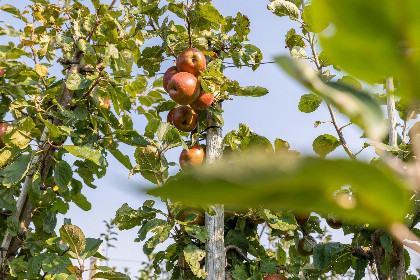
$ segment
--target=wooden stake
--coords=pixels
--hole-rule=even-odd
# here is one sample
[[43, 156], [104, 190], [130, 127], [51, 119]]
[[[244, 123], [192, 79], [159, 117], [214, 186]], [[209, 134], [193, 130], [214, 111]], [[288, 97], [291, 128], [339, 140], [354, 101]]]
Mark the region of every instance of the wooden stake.
[[[206, 244], [206, 264], [207, 280], [225, 280], [225, 261], [224, 238], [224, 205], [215, 205], [211, 207], [215, 214], [213, 217], [207, 213], [205, 215], [205, 221], [208, 232], [208, 238]], [[207, 126], [212, 128], [207, 129], [206, 144], [206, 158], [207, 164], [211, 164], [222, 158], [223, 150], [223, 144], [222, 129], [214, 118], [211, 113], [207, 112]]]

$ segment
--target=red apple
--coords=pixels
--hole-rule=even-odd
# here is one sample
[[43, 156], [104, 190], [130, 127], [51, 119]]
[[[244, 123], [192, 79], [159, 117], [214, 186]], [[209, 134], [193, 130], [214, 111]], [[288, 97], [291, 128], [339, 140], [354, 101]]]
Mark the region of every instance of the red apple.
[[263, 279], [266, 280], [287, 280], [287, 278], [285, 276], [277, 274], [272, 274], [267, 276]]
[[6, 73], [5, 72], [4, 70], [0, 70], [0, 76], [2, 76]]
[[205, 153], [203, 149], [198, 145], [195, 145], [187, 150], [183, 150], [180, 155], [179, 162], [182, 169], [183, 169], [190, 166], [200, 166], [204, 160]]
[[107, 109], [109, 108], [110, 104], [110, 100], [106, 98], [102, 98], [104, 99], [100, 101], [100, 107]]
[[10, 126], [7, 122], [3, 122], [1, 123], [0, 124], [0, 148], [3, 148], [5, 146], [2, 140], [2, 138], [6, 132], [9, 126]]
[[202, 88], [197, 99], [192, 103], [191, 102], [191, 107], [196, 110], [204, 110], [209, 107], [210, 107], [214, 99], [214, 95], [210, 93], [205, 92]]
[[200, 86], [198, 81], [196, 77], [190, 73], [184, 72], [179, 72], [172, 76], [172, 77], [169, 81], [167, 86], [170, 97], [176, 102], [181, 105], [186, 105], [190, 104], [196, 100], [200, 92]]
[[205, 222], [205, 220], [204, 216], [202, 212], [197, 210], [184, 210], [180, 215], [179, 220], [183, 222], [184, 222], [187, 216], [190, 215], [195, 215], [195, 218], [190, 222], [193, 224], [201, 226], [204, 226]]
[[166, 71], [163, 77], [163, 86], [166, 92], [167, 91], [168, 93], [168, 89], [167, 87], [170, 79], [177, 73], [178, 73], [176, 66], [172, 66]]
[[189, 106], [183, 105], [173, 109], [172, 118], [171, 116], [172, 121], [171, 124], [172, 124], [178, 129], [182, 131], [187, 132], [191, 131], [197, 126], [198, 120], [198, 114]]
[[168, 113], [167, 118], [167, 122], [173, 125], [173, 115], [175, 111], [176, 108], [171, 109]]
[[195, 48], [189, 48], [185, 50], [177, 57], [176, 64], [176, 66], [179, 72], [188, 72], [196, 76], [200, 75], [200, 72], [205, 70], [206, 66], [206, 59], [203, 53], [199, 50]]

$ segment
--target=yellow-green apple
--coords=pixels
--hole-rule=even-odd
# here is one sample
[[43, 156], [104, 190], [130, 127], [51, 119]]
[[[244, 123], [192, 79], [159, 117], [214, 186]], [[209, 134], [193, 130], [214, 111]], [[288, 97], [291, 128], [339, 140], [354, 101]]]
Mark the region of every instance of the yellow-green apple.
[[176, 64], [176, 66], [179, 72], [188, 72], [196, 76], [200, 75], [200, 72], [205, 70], [206, 66], [206, 59], [203, 53], [199, 50], [195, 48], [189, 48], [185, 50], [177, 57]]

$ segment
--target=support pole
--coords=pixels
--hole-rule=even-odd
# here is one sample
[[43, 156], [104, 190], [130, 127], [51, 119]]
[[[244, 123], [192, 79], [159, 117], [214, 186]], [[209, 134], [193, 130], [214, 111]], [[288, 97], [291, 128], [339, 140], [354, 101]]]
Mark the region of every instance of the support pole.
[[[225, 280], [225, 261], [224, 238], [224, 205], [213, 205], [212, 208], [216, 215], [212, 216], [206, 212], [205, 215], [205, 222], [208, 233], [208, 238], [206, 244], [206, 264], [207, 280]], [[210, 112], [207, 112], [207, 126], [212, 128], [208, 129], [206, 139], [206, 160], [207, 164], [211, 164], [221, 159], [223, 152], [223, 145], [222, 128], [217, 126], [219, 125]]]

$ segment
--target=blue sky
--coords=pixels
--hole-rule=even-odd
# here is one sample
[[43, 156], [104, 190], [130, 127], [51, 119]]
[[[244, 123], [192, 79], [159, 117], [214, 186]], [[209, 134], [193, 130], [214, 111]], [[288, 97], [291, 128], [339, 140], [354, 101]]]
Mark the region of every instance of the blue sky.
[[[248, 68], [239, 69], [233, 68], [228, 68], [225, 73], [227, 77], [238, 80], [242, 86], [250, 85], [266, 87], [270, 92], [266, 96], [259, 98], [234, 97], [233, 101], [228, 101], [223, 103], [225, 125], [223, 129], [224, 134], [238, 127], [239, 123], [246, 123], [255, 132], [266, 137], [273, 142], [277, 137], [288, 141], [292, 148], [304, 154], [314, 154], [312, 150], [312, 141], [319, 135], [326, 133], [336, 135], [332, 124], [326, 123], [314, 128], [314, 121], [327, 121], [331, 120], [324, 102], [316, 112], [308, 114], [299, 112], [298, 107], [300, 96], [309, 92], [292, 79], [275, 64], [267, 64], [262, 66], [254, 72]], [[139, 186], [151, 186], [139, 175], [135, 175], [128, 180], [128, 171], [110, 155], [107, 159], [109, 163], [108, 173], [102, 178], [96, 181], [97, 189], [84, 188], [83, 192], [92, 204], [92, 210], [88, 212], [79, 209], [76, 205], [72, 204], [69, 212], [64, 216], [72, 219], [73, 224], [78, 225], [84, 232], [87, 237], [99, 237], [100, 233], [105, 231], [104, 221], [114, 217], [116, 211], [122, 204], [127, 203], [134, 208], [139, 207], [145, 200], [150, 198], [138, 191]], [[285, 47], [284, 38], [290, 28], [295, 27], [290, 19], [277, 17], [267, 10], [268, 0], [214, 0], [213, 3], [224, 16], [234, 15], [238, 12], [245, 14], [249, 17], [251, 24], [250, 42], [262, 50], [264, 57], [263, 61], [272, 61], [275, 56], [289, 53]], [[110, 248], [110, 264], [120, 268], [129, 267], [133, 276], [140, 265], [134, 261], [144, 260], [146, 256], [142, 252], [142, 244], [132, 242], [136, 237], [136, 229], [119, 233], [116, 248]], [[357, 152], [363, 144], [362, 131], [353, 125], [344, 129], [344, 134], [352, 151]], [[145, 118], [141, 116], [133, 116], [135, 126], [139, 131], [143, 131], [146, 124]], [[0, 0], [0, 4], [10, 4], [22, 8], [31, 2], [27, 0], [12, 1], [8, 0]], [[167, 157], [172, 161], [177, 162], [181, 148], [177, 148], [168, 152]], [[337, 157], [346, 157], [345, 151], [339, 146], [330, 156]], [[12, 23], [16, 21], [7, 14], [1, 13], [0, 20]], [[333, 240], [342, 240], [342, 230], [333, 230]], [[362, 152], [360, 157], [367, 159], [373, 156], [372, 150]], [[134, 148], [122, 147], [122, 152], [131, 156], [134, 152]], [[339, 114], [337, 116], [340, 126], [348, 123], [346, 118]], [[161, 67], [163, 72], [172, 65], [168, 61]], [[0, 44], [8, 43], [5, 37], [0, 37]], [[412, 254], [412, 259], [420, 263], [420, 258]], [[110, 3], [112, 0], [100, 0], [104, 3]], [[59, 217], [59, 223], [62, 223], [63, 217]], [[130, 260], [124, 262], [116, 260]]]

